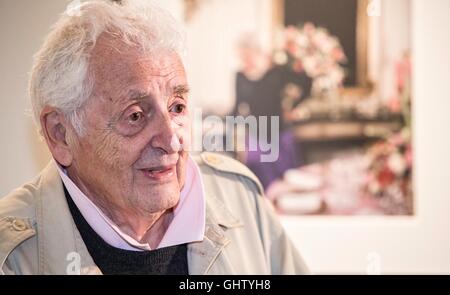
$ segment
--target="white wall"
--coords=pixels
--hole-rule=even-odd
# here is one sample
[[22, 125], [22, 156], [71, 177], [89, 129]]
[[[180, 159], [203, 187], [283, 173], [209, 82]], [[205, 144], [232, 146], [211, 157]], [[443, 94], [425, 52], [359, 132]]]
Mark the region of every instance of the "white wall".
[[373, 267], [367, 263], [375, 261], [368, 254], [375, 251], [381, 259], [380, 264], [382, 273], [450, 273], [450, 142], [447, 128], [450, 124], [450, 85], [448, 81], [450, 74], [450, 36], [447, 31], [450, 26], [450, 0], [435, 0], [431, 1], [413, 0], [413, 24], [414, 86], [414, 110], [415, 184], [417, 215], [412, 218], [360, 218], [356, 217], [340, 218], [317, 217], [313, 218], [284, 218], [284, 224], [313, 271], [317, 273], [365, 273], [367, 268]]
[[49, 159], [47, 149], [37, 136], [31, 116], [25, 114], [31, 108], [27, 94], [28, 73], [31, 67], [33, 55], [38, 49], [51, 24], [55, 22], [59, 13], [63, 11], [69, 1], [55, 0], [0, 0], [0, 134], [1, 138], [0, 151], [0, 161], [1, 165], [0, 176], [0, 196], [4, 195], [12, 189], [35, 176], [42, 168]]

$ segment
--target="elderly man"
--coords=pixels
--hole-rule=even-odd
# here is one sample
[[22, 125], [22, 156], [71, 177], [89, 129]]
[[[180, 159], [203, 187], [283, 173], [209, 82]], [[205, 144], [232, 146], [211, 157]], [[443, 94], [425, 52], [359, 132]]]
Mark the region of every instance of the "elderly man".
[[35, 180], [15, 190], [0, 200], [0, 272], [6, 274], [281, 274], [298, 274], [306, 272], [306, 267], [271, 210], [264, 201], [260, 184], [247, 168], [233, 160], [211, 153], [203, 153], [195, 158], [187, 152], [190, 134], [187, 81], [182, 61], [182, 38], [171, 18], [157, 7], [115, 4], [104, 1], [91, 1], [77, 7], [75, 12], [64, 14], [54, 27], [36, 57], [30, 81], [30, 93], [36, 121], [54, 159]]

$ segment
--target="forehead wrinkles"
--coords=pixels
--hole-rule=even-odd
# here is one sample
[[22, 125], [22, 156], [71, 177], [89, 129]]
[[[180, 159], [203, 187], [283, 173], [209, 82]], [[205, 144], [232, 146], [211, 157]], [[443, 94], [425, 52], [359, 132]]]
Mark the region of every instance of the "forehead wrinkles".
[[[120, 90], [123, 91], [127, 86], [141, 82], [169, 82], [179, 76], [183, 76], [184, 70], [180, 62], [174, 53], [170, 54], [169, 52], [165, 53], [157, 54], [144, 53], [138, 48], [130, 46], [118, 40], [104, 40], [104, 38], [99, 40], [94, 49], [91, 56], [91, 69], [95, 77], [95, 84], [94, 91], [98, 94], [107, 94], [112, 91], [116, 93]], [[160, 77], [163, 81], [158, 81]], [[167, 85], [159, 85], [163, 87]]]

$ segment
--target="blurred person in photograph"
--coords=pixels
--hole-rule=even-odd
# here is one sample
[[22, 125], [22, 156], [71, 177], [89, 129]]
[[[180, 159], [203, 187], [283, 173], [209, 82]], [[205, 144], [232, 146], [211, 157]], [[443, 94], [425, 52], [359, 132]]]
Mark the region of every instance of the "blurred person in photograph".
[[[234, 116], [256, 116], [254, 117], [264, 116], [269, 117], [274, 116], [279, 118], [279, 125], [277, 129], [280, 137], [272, 137], [269, 131], [268, 141], [279, 139], [280, 150], [278, 159], [274, 162], [260, 162], [261, 150], [252, 151], [247, 148], [246, 152], [239, 155], [239, 159], [257, 175], [266, 190], [271, 183], [282, 177], [285, 171], [301, 166], [303, 161], [299, 156], [301, 148], [290, 127], [290, 119], [293, 108], [310, 96], [312, 80], [303, 72], [294, 72], [288, 67], [275, 64], [272, 55], [264, 50], [258, 41], [255, 33], [244, 33], [238, 41], [237, 46], [237, 51], [241, 69], [237, 72], [235, 87], [236, 99]], [[250, 135], [246, 138], [247, 147], [252, 145], [251, 141], [258, 140]], [[267, 129], [272, 130], [269, 119], [269, 125]]]
[[64, 13], [52, 29], [36, 56], [31, 73], [29, 88], [35, 120], [52, 156], [50, 163], [35, 179], [0, 199], [0, 273], [5, 274], [301, 274], [308, 273], [306, 265], [285, 232], [274, 211], [266, 202], [261, 184], [250, 170], [235, 160], [213, 153], [191, 154], [188, 150], [191, 134], [187, 79], [183, 62], [184, 43], [182, 33], [170, 15], [148, 1], [122, 1], [115, 3], [108, 1], [87, 1]]

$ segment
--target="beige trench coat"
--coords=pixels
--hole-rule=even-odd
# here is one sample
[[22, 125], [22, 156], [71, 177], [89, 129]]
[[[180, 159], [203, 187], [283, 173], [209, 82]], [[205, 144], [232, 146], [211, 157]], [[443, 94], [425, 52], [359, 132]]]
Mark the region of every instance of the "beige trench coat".
[[[188, 265], [190, 274], [302, 274], [307, 273], [307, 268], [277, 219], [276, 215], [262, 196], [262, 188], [255, 176], [244, 166], [236, 161], [220, 155], [209, 153], [204, 153], [196, 157], [200, 168], [205, 187], [206, 199], [206, 229], [203, 241], [188, 244]], [[54, 162], [51, 162], [34, 181], [15, 190], [5, 197], [0, 199], [0, 274], [102, 274], [89, 253], [71, 216], [64, 195], [62, 183]]]

